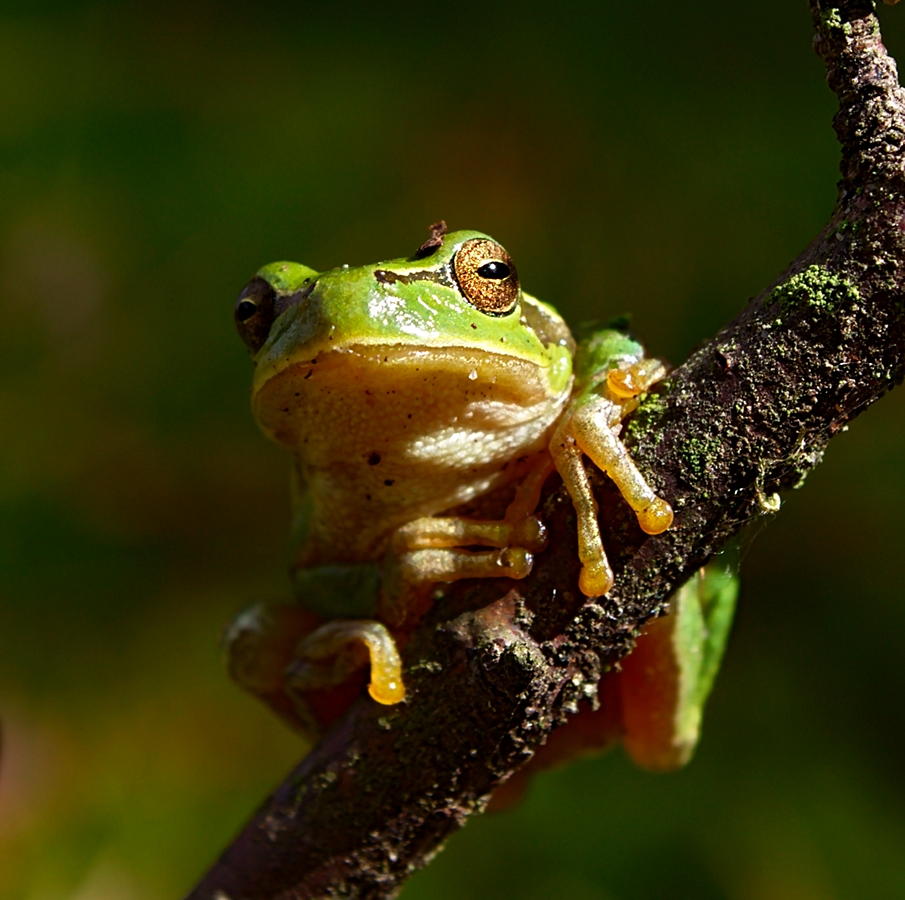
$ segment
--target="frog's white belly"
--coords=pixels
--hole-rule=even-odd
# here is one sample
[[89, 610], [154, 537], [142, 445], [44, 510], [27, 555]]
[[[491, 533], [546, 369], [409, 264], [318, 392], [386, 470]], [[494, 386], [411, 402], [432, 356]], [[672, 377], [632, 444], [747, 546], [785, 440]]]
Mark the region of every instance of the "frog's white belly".
[[491, 365], [457, 351], [455, 363], [435, 351], [422, 359], [398, 358], [389, 353], [330, 360], [268, 381], [256, 399], [259, 420], [270, 435], [294, 451], [312, 503], [311, 539], [302, 554], [305, 564], [375, 560], [382, 555], [393, 529], [416, 517], [439, 513], [491, 490], [519, 475], [518, 458], [544, 449], [570, 393], [551, 394], [546, 387], [544, 370], [516, 359], [494, 360]]

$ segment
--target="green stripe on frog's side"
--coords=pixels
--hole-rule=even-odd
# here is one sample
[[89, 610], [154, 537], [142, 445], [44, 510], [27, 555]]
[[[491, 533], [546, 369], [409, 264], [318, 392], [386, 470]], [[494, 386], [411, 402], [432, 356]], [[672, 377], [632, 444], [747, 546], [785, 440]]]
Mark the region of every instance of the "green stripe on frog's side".
[[705, 627], [705, 634], [702, 660], [698, 676], [694, 702], [702, 708], [709, 696], [724, 655], [734, 617], [739, 589], [738, 566], [739, 551], [737, 545], [731, 544], [719, 559], [706, 566], [698, 591]]

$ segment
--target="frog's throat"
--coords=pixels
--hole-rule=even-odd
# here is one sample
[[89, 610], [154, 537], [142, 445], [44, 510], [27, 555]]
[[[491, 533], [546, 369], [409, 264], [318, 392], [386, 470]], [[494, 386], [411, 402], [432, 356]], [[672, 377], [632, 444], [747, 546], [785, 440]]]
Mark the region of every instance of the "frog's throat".
[[440, 368], [452, 374], [463, 374], [474, 380], [505, 378], [517, 370], [524, 372], [526, 367], [535, 373], [535, 383], [548, 395], [558, 395], [569, 391], [572, 380], [572, 356], [564, 347], [551, 347], [549, 361], [545, 364], [505, 352], [490, 352], [483, 348], [448, 346], [353, 344], [348, 346], [319, 351], [313, 356], [303, 348], [258, 365], [255, 370], [251, 394], [256, 395], [269, 381], [292, 368], [294, 377], [306, 380], [317, 372], [333, 371], [350, 365], [408, 367], [423, 365], [433, 369]]

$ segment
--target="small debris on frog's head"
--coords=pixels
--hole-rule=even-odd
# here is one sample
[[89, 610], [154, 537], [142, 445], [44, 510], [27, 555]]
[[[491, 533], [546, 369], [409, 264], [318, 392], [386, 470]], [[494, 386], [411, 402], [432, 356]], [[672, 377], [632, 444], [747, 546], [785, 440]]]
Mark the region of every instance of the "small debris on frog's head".
[[422, 259], [434, 253], [443, 243], [443, 239], [448, 230], [446, 223], [443, 219], [430, 226], [430, 238], [422, 244], [414, 254], [414, 259]]

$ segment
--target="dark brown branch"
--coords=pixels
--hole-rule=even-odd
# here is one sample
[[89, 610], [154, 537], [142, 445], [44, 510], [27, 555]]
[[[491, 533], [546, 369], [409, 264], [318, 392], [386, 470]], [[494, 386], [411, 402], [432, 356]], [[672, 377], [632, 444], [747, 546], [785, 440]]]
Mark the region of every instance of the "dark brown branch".
[[838, 201], [829, 225], [779, 280], [673, 374], [664, 390], [644, 404], [628, 432], [635, 458], [677, 510], [675, 527], [660, 537], [643, 536], [606, 480], [597, 479], [607, 546], [613, 553], [618, 580], [608, 598], [586, 603], [578, 592], [573, 512], [561, 489], [546, 497], [543, 515], [552, 531], [551, 546], [526, 582], [461, 584], [439, 603], [405, 650], [411, 699], [390, 709], [362, 699], [282, 784], [194, 891], [192, 900], [390, 896], [471, 814], [481, 810], [491, 789], [521, 765], [579, 699], [593, 695], [602, 670], [627, 651], [635, 627], [660, 608], [666, 596], [749, 520], [774, 508], [776, 492], [799, 485], [837, 431], [902, 378], [905, 361], [905, 186], [902, 151], [905, 140], [905, 99], [868, 0], [810, 0], [817, 33], [815, 44], [841, 105], [834, 123], [843, 149]]

